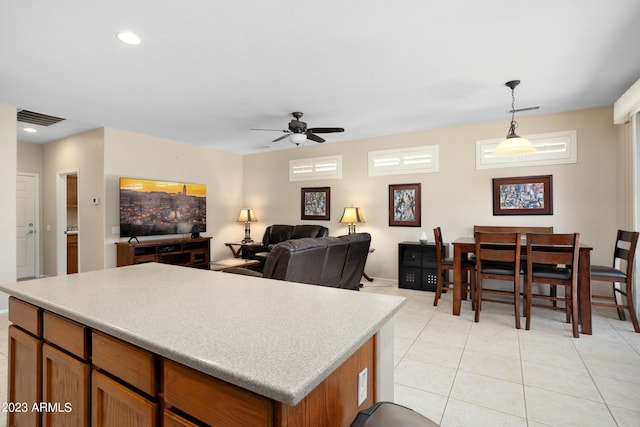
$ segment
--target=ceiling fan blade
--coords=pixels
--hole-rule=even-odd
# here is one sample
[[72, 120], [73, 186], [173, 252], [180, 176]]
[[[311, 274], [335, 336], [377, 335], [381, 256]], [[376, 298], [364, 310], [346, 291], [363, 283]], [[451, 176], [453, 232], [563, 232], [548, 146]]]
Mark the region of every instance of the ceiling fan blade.
[[307, 139], [320, 143], [326, 142], [324, 141], [326, 140], [312, 133], [310, 132], [312, 131], [307, 131], [306, 135]]
[[277, 138], [272, 141], [274, 143], [282, 140], [287, 138], [289, 135], [289, 133], [286, 134]]
[[288, 132], [287, 130], [275, 129], [257, 128], [250, 128], [250, 130], [268, 131], [286, 132]]
[[344, 132], [344, 128], [334, 127], [320, 127], [316, 128], [312, 128], [307, 130], [314, 133], [329, 133], [340, 132]]

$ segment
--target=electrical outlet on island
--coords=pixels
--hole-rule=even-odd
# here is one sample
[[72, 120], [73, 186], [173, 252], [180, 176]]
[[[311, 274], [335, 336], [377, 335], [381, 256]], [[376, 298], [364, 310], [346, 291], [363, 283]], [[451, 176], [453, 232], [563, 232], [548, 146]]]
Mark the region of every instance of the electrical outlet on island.
[[362, 404], [367, 398], [367, 394], [368, 372], [368, 368], [365, 367], [358, 375], [358, 406], [362, 405]]

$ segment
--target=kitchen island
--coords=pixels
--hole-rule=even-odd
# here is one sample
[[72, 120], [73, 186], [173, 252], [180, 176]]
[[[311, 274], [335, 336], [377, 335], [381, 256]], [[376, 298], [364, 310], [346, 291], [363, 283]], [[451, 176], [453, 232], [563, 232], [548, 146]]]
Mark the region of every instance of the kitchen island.
[[[9, 401], [50, 405], [43, 411], [10, 412], [10, 417], [33, 416], [47, 420], [75, 416], [80, 424], [102, 425], [125, 413], [131, 425], [194, 425], [200, 423], [223, 425], [349, 425], [358, 411], [378, 400], [393, 398], [393, 317], [405, 300], [401, 297], [371, 294], [151, 263], [3, 285], [0, 289], [12, 296], [10, 302]], [[357, 385], [364, 380], [365, 391]]]

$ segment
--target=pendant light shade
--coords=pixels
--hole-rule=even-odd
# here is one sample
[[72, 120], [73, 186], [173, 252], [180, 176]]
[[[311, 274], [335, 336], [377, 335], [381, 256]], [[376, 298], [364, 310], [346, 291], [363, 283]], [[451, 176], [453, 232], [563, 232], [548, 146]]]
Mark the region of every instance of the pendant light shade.
[[519, 79], [505, 83], [507, 87], [511, 88], [512, 94], [512, 106], [511, 110], [512, 116], [508, 133], [505, 140], [499, 143], [493, 151], [493, 155], [498, 157], [521, 156], [533, 154], [536, 150], [532, 143], [528, 140], [517, 135], [515, 131], [518, 124], [515, 120], [515, 97], [514, 93], [515, 87], [520, 83]]

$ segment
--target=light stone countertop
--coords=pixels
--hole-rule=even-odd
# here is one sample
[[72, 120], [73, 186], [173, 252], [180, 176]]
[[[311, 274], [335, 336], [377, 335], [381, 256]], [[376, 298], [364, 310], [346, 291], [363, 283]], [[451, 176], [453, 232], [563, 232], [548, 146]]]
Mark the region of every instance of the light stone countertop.
[[394, 316], [404, 302], [404, 297], [366, 293], [159, 264], [151, 263], [0, 285], [0, 290], [21, 299], [243, 388], [290, 405], [298, 403]]

